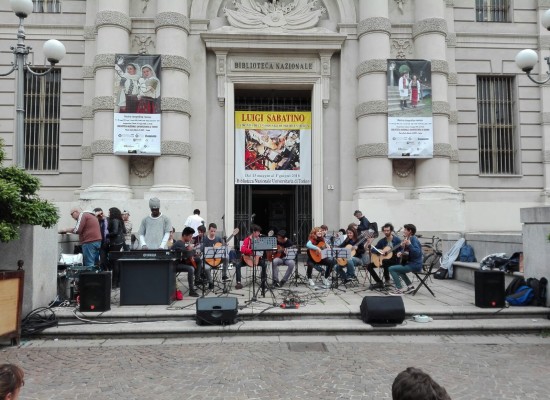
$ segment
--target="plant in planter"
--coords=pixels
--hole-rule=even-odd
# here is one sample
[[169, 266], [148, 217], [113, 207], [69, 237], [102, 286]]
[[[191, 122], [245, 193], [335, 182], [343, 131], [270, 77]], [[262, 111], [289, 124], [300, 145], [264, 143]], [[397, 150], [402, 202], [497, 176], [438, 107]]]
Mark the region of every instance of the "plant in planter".
[[5, 167], [2, 165], [5, 158], [5, 153], [3, 147], [3, 141], [0, 140], [0, 242], [7, 242], [19, 238], [19, 227], [24, 224], [35, 225], [39, 225], [45, 228], [49, 228], [55, 225], [59, 219], [58, 212], [55, 206], [46, 200], [41, 199], [37, 193], [40, 188], [40, 180], [25, 171], [15, 166]]

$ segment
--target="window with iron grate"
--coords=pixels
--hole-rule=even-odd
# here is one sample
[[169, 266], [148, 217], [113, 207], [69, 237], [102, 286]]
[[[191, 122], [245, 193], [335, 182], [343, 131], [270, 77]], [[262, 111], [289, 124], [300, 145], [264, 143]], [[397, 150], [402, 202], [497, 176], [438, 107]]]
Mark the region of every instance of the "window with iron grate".
[[479, 160], [479, 174], [514, 175], [518, 173], [517, 158], [517, 143], [515, 119], [514, 77], [498, 76], [477, 76], [477, 85], [478, 138]]
[[61, 0], [33, 0], [34, 5], [33, 10], [33, 12], [40, 13], [61, 13]]
[[[36, 76], [30, 73], [25, 73], [25, 93], [24, 97], [25, 111], [25, 121], [24, 125], [25, 139], [25, 168], [34, 171], [58, 171], [59, 159], [59, 140], [61, 81], [61, 69], [54, 69], [44, 76]], [[45, 68], [35, 72], [43, 72]]]
[[476, 22], [510, 22], [509, 18], [510, 0], [476, 0]]

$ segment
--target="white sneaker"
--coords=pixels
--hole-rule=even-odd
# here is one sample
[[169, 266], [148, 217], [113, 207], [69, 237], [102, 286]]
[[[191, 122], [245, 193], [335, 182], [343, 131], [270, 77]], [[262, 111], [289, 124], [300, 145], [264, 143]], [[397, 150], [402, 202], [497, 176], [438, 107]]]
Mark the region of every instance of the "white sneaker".
[[330, 282], [328, 278], [323, 277], [322, 279], [325, 286], [325, 287], [329, 287], [331, 286]]
[[309, 280], [308, 278], [308, 282], [309, 286], [314, 287], [315, 285], [315, 281], [314, 283], [313, 279], [310, 278]]

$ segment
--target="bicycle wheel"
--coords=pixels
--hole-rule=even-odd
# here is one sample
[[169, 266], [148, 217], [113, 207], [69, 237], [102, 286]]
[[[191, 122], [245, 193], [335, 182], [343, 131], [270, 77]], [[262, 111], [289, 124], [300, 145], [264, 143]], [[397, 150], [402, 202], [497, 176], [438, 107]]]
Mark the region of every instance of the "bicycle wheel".
[[423, 269], [425, 272], [429, 271], [433, 271], [434, 268], [437, 268], [437, 266], [440, 260], [440, 255], [433, 253], [434, 254], [430, 254], [424, 258], [423, 265]]

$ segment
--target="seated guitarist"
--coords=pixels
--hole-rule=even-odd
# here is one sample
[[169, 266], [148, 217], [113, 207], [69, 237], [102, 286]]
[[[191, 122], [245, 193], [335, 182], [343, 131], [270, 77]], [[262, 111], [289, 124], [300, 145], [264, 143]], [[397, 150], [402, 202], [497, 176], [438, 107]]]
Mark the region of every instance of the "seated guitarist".
[[[359, 241], [356, 229], [352, 227], [348, 227], [346, 231], [347, 238], [338, 246], [344, 248], [349, 247], [351, 251], [355, 250], [355, 255], [354, 255], [347, 259], [347, 263], [343, 268], [342, 265], [337, 265], [336, 268], [337, 271], [344, 284], [345, 284], [354, 279], [356, 279], [355, 267], [363, 265], [362, 259], [364, 252], [365, 254], [364, 240], [357, 244]], [[346, 272], [342, 271], [345, 266]]]
[[176, 241], [172, 247], [172, 250], [182, 252], [182, 260], [177, 264], [176, 269], [177, 272], [186, 272], [188, 276], [189, 296], [194, 297], [200, 297], [194, 286], [194, 281], [195, 269], [193, 265], [194, 261], [193, 258], [194, 254], [193, 237], [195, 230], [187, 226], [182, 232], [181, 240]]
[[197, 266], [197, 270], [195, 275], [196, 285], [197, 286], [208, 283], [208, 287], [210, 290], [214, 289], [213, 279], [211, 271], [211, 266], [204, 262], [203, 261], [204, 240], [205, 236], [206, 229], [204, 225], [199, 225], [197, 229], [198, 234], [193, 239], [193, 243], [196, 250], [194, 258], [195, 264]]
[[[244, 287], [241, 283], [241, 267], [244, 265], [242, 264], [252, 266], [252, 262], [248, 263], [246, 261], [251, 259], [255, 256], [252, 248], [253, 240], [259, 238], [261, 233], [261, 227], [255, 224], [250, 225], [251, 234], [245, 238], [242, 245], [240, 250], [243, 257], [240, 262], [235, 265], [236, 284], [235, 289], [241, 289]], [[266, 284], [267, 276], [266, 264], [264, 259], [260, 258], [256, 265], [259, 265], [261, 268], [261, 275], [262, 289], [265, 289], [264, 285]]]
[[306, 245], [308, 249], [308, 257], [306, 274], [307, 276], [309, 286], [314, 287], [315, 283], [312, 278], [312, 272], [313, 268], [323, 273], [322, 265], [326, 266], [323, 278], [323, 283], [325, 287], [330, 287], [330, 283], [328, 279], [336, 262], [333, 258], [322, 258], [321, 250], [326, 247], [324, 236], [324, 230], [320, 227], [314, 227], [309, 235], [309, 239]]
[[[404, 252], [408, 252], [408, 257], [406, 257], [406, 261], [389, 267], [389, 272], [393, 279], [396, 289], [389, 294], [391, 295], [399, 296], [401, 295], [411, 293], [414, 291], [414, 286], [406, 274], [410, 272], [420, 272], [422, 269], [423, 255], [421, 245], [418, 239], [415, 235], [416, 231], [415, 225], [411, 224], [404, 224], [404, 234], [405, 238], [402, 242], [403, 248], [396, 256], [400, 257], [404, 256]], [[405, 283], [406, 287], [402, 287], [401, 279]]]
[[[276, 235], [277, 241], [277, 252], [272, 262], [272, 268], [273, 286], [278, 287], [283, 287], [290, 277], [295, 267], [295, 260], [286, 258], [286, 250], [294, 245], [286, 236], [286, 230], [279, 230]], [[279, 269], [278, 271], [280, 265], [286, 265], [287, 269], [281, 281], [279, 283]]]
[[[224, 244], [224, 242], [220, 236], [217, 236], [217, 225], [214, 223], [210, 223], [208, 227], [208, 233], [203, 239], [204, 247], [213, 247], [217, 245], [219, 246]], [[227, 272], [228, 268], [228, 259], [224, 256], [221, 261], [223, 266], [222, 269], [222, 280], [228, 280]]]
[[[394, 226], [390, 223], [386, 223], [382, 228], [384, 237], [379, 240], [375, 247], [383, 253], [381, 254], [375, 250], [371, 249], [372, 258], [377, 257], [382, 260], [383, 276], [384, 276], [385, 284], [383, 284], [379, 276], [374, 270], [376, 266], [373, 261], [367, 265], [367, 269], [373, 279], [376, 283], [371, 285], [369, 288], [371, 290], [384, 288], [384, 286], [390, 286], [391, 284], [389, 272], [388, 270], [389, 266], [397, 264], [399, 261], [397, 257], [397, 246], [400, 246], [402, 240], [396, 235], [394, 235]], [[393, 252], [390, 250], [395, 249]]]

